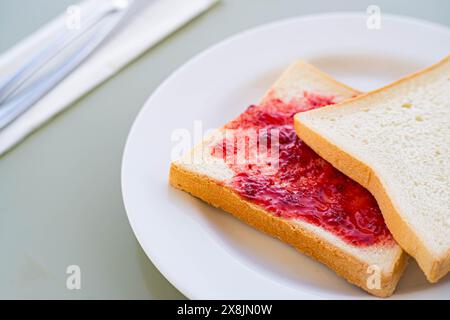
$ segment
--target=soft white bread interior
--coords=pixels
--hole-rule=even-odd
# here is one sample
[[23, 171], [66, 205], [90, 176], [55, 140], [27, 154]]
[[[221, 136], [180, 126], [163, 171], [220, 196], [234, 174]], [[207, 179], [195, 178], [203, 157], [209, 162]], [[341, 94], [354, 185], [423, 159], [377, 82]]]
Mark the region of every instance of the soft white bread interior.
[[389, 229], [402, 248], [415, 258], [430, 282], [435, 282], [450, 271], [450, 73], [450, 55], [442, 61], [422, 71], [406, 77], [386, 87], [339, 104], [295, 115], [296, 133], [320, 155], [338, 169], [364, 186], [375, 196]]
[[[234, 174], [223, 160], [211, 156], [210, 152], [204, 152], [208, 147], [217, 143], [222, 136], [218, 130], [182, 158], [182, 159], [172, 162], [170, 170], [170, 182], [172, 186], [184, 190], [216, 207], [221, 208], [254, 227], [293, 246], [303, 253], [315, 258], [329, 267], [350, 282], [377, 296], [383, 297], [391, 295], [406, 265], [406, 255], [396, 243], [371, 245], [363, 247], [352, 245], [322, 228], [299, 219], [295, 220], [278, 217], [260, 207], [244, 199], [223, 183], [232, 178]], [[305, 91], [335, 96], [335, 101], [343, 101], [360, 93], [338, 82], [309, 64], [299, 61], [290, 66], [262, 100], [269, 99], [275, 97], [287, 101], [297, 97], [301, 97]], [[373, 274], [374, 266], [378, 268], [381, 286], [377, 287], [370, 284], [370, 278]]]

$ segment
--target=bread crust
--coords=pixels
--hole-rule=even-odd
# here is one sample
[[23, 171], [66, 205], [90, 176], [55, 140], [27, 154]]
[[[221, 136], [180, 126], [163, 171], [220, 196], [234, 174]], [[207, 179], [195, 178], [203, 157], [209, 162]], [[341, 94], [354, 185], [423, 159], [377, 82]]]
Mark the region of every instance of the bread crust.
[[345, 252], [331, 243], [312, 232], [288, 220], [277, 217], [254, 204], [245, 200], [231, 189], [216, 181], [206, 176], [188, 171], [176, 163], [172, 163], [170, 168], [169, 181], [172, 186], [185, 191], [216, 207], [223, 209], [247, 224], [271, 236], [291, 245], [301, 252], [318, 260], [352, 283], [372, 294], [379, 297], [387, 297], [392, 294], [401, 275], [407, 263], [407, 256], [403, 251], [399, 250], [396, 264], [391, 272], [381, 274], [381, 289], [371, 289], [367, 287], [367, 277], [371, 275], [367, 273], [369, 265], [356, 257]]
[[[356, 181], [370, 191], [377, 201], [388, 227], [398, 244], [409, 254], [414, 257], [425, 274], [429, 282], [435, 283], [450, 271], [450, 248], [444, 256], [437, 256], [429, 250], [414, 230], [402, 216], [398, 207], [389, 195], [389, 191], [378, 176], [375, 170], [369, 165], [360, 160], [355, 156], [347, 152], [311, 128], [301, 121], [301, 114], [297, 114], [294, 118], [295, 129], [299, 137], [317, 153], [323, 158], [332, 164], [337, 169]], [[439, 62], [423, 70], [404, 77], [389, 85], [379, 89], [328, 107], [322, 108], [321, 111], [331, 108], [342, 108], [356, 100], [364, 99], [365, 97], [372, 96], [387, 89], [431, 71], [450, 61], [450, 55]]]

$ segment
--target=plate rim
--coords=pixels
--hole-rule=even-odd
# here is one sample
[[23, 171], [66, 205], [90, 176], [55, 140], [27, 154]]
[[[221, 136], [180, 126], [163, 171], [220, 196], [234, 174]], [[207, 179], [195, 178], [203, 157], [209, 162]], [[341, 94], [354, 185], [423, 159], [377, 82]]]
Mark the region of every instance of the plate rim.
[[[120, 179], [122, 200], [128, 221], [139, 244], [148, 258], [169, 283], [173, 286], [189, 299], [197, 299], [196, 295], [191, 288], [186, 288], [182, 281], [168, 275], [169, 273], [164, 264], [153, 252], [151, 248], [144, 246], [143, 236], [139, 231], [136, 219], [133, 219], [130, 206], [127, 202], [125, 179], [127, 160], [132, 139], [138, 123], [143, 115], [151, 105], [152, 98], [160, 93], [170, 82], [191, 65], [218, 48], [226, 45], [240, 38], [282, 25], [292, 23], [303, 20], [359, 18], [366, 17], [368, 15], [360, 11], [335, 11], [329, 12], [300, 15], [279, 19], [248, 28], [231, 35], [211, 45], [197, 53], [181, 64], [164, 79], [149, 95], [135, 117], [129, 130], [122, 153]], [[395, 20], [398, 22], [405, 22], [415, 24], [423, 27], [439, 29], [444, 32], [450, 33], [450, 27], [443, 24], [414, 17], [404, 15], [387, 13], [382, 13], [383, 19]], [[306, 298], [313, 299], [321, 298], [311, 293], [303, 292]], [[355, 297], [355, 299], [363, 299], [366, 297]]]

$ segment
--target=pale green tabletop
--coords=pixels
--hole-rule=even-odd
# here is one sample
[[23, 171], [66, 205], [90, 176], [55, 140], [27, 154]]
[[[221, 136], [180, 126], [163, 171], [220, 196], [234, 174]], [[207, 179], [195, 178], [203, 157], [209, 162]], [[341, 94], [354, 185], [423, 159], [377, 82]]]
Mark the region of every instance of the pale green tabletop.
[[[377, 4], [382, 11], [417, 17], [449, 25], [450, 0], [421, 1], [397, 0], [360, 1], [296, 0], [222, 0], [219, 4], [152, 49], [108, 81], [50, 122], [0, 159], [0, 298], [41, 298], [150, 299], [185, 298], [156, 269], [139, 246], [128, 223], [122, 200], [120, 186], [120, 171], [122, 151], [132, 121], [148, 96], [164, 78], [195, 54], [230, 35], [253, 26], [291, 16], [330, 11], [365, 11], [368, 5]], [[5, 0], [0, 2], [0, 52], [5, 50], [73, 3], [73, 0]], [[81, 269], [81, 290], [68, 290], [66, 286], [66, 267], [77, 264]]]

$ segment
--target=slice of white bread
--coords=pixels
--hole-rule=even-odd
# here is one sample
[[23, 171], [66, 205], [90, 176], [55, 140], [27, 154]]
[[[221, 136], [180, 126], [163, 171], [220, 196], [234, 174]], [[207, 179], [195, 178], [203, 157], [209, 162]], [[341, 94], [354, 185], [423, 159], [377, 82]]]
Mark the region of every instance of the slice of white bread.
[[297, 134], [313, 149], [336, 168], [368, 189], [376, 199], [389, 229], [396, 240], [404, 250], [414, 257], [430, 282], [436, 282], [450, 271], [450, 94], [450, 55], [442, 61], [424, 70], [406, 77], [388, 86], [339, 104], [295, 115], [295, 125]]
[[[170, 172], [170, 182], [172, 186], [184, 190], [214, 206], [221, 208], [250, 225], [293, 246], [300, 251], [318, 260], [352, 283], [377, 296], [384, 297], [391, 295], [406, 265], [407, 256], [399, 246], [393, 241], [389, 244], [379, 244], [361, 247], [350, 244], [332, 233], [322, 228], [299, 219], [284, 219], [245, 199], [223, 183], [233, 177], [234, 173], [222, 159], [213, 157], [204, 150], [220, 141], [223, 128], [218, 130], [182, 158], [171, 163]], [[300, 61], [290, 66], [262, 100], [271, 99], [275, 97], [284, 101], [289, 101], [303, 95], [305, 91], [334, 96], [336, 102], [355, 96], [358, 92], [336, 81], [330, 77], [307, 63]], [[374, 266], [378, 267], [378, 273], [381, 285], [377, 288], [370, 284], [370, 278], [373, 274]]]

